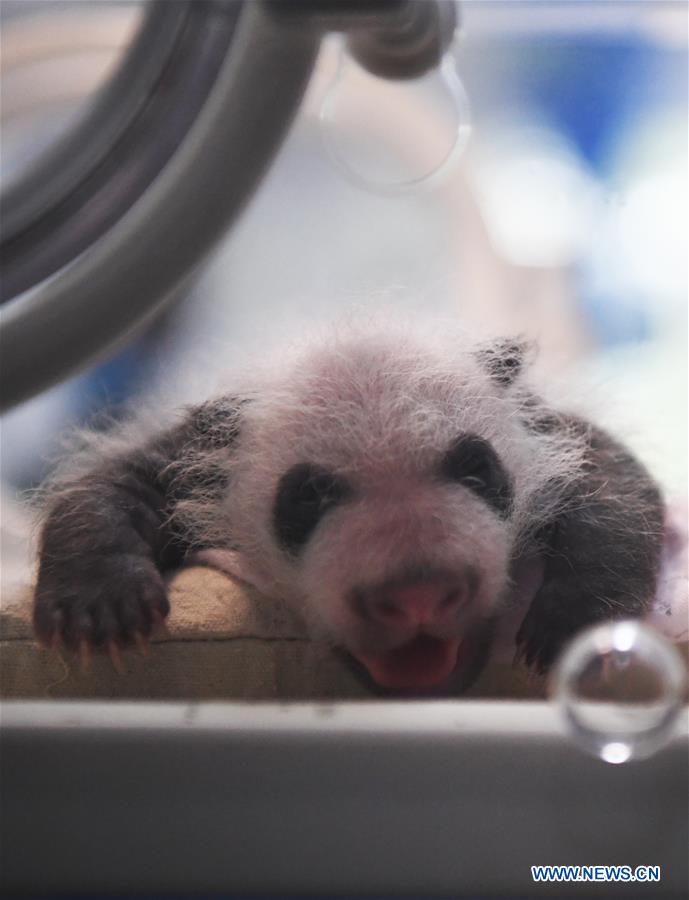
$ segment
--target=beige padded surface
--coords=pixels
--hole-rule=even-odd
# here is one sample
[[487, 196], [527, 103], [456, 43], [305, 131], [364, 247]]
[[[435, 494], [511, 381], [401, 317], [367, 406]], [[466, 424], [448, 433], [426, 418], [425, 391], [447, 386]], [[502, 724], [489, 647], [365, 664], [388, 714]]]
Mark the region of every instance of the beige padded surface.
[[[4, 599], [0, 620], [0, 694], [6, 698], [40, 699], [55, 698], [306, 700], [367, 698], [372, 694], [341, 657], [328, 646], [310, 641], [301, 624], [285, 609], [217, 571], [199, 567], [179, 571], [170, 585], [171, 612], [166, 631], [155, 637], [146, 658], [133, 651], [123, 654], [126, 674], [118, 674], [107, 657], [95, 657], [90, 673], [83, 672], [74, 656], [39, 649], [33, 639], [30, 622], [30, 590], [22, 590]], [[484, 697], [543, 697], [544, 682], [506, 664], [489, 665], [478, 682], [465, 696]]]

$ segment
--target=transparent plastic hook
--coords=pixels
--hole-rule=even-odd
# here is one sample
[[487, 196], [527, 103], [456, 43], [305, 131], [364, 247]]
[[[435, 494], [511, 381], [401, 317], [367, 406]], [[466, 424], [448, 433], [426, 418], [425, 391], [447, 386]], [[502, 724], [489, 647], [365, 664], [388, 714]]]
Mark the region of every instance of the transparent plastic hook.
[[571, 737], [583, 749], [609, 763], [617, 764], [650, 756], [668, 743], [674, 734], [685, 696], [686, 674], [684, 662], [675, 647], [651, 628], [634, 619], [598, 625], [580, 634], [564, 652], [555, 670], [554, 699], [559, 705]]
[[322, 102], [319, 119], [324, 144], [331, 159], [348, 180], [366, 191], [386, 196], [415, 193], [436, 186], [452, 171], [465, 148], [471, 132], [469, 103], [457, 71], [454, 57], [451, 51], [446, 54], [440, 67], [417, 79], [400, 81], [379, 78], [368, 73], [349, 55], [341, 43], [339, 62], [335, 77]]

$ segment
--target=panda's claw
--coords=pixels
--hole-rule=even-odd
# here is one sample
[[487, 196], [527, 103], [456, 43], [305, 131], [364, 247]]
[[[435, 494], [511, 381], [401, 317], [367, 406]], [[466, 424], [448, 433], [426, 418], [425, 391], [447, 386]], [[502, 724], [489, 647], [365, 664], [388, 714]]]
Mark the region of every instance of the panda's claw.
[[79, 656], [82, 673], [89, 674], [92, 667], [92, 650], [91, 645], [86, 638], [82, 638], [79, 643]]
[[126, 675], [126, 670], [119, 647], [116, 642], [112, 640], [108, 642], [108, 653], [113, 667], [118, 675]]

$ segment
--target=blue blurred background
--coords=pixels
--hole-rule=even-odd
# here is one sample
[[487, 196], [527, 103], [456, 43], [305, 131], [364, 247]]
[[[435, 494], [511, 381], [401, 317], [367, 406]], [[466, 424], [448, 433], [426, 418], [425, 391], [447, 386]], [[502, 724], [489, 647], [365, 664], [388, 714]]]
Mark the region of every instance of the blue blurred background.
[[[66, 428], [108, 410], [116, 415], [131, 400], [172, 383], [179, 401], [197, 393], [201, 374], [211, 380], [249, 347], [255, 353], [284, 332], [330, 319], [351, 308], [384, 304], [460, 321], [478, 332], [524, 332], [542, 344], [537, 365], [573, 405], [591, 404], [593, 416], [632, 443], [672, 494], [687, 490], [687, 4], [660, 0], [625, 2], [491, 2], [462, 2], [463, 28], [450, 53], [470, 106], [471, 136], [463, 153], [444, 175], [412, 190], [372, 191], [351, 178], [328, 150], [328, 140], [367, 172], [401, 172], [414, 178], [440, 160], [461, 123], [442, 76], [435, 74], [419, 86], [382, 84], [342, 61], [339, 41], [326, 41], [295, 126], [246, 213], [203, 271], [186, 285], [161, 319], [112, 359], [12, 411], [2, 420], [2, 475], [7, 496], [38, 483]], [[80, 115], [117, 62], [140, 21], [141, 4], [123, 2], [4, 2], [2, 6], [2, 183], [6, 184]], [[323, 123], [324, 103], [334, 110], [334, 124]]]

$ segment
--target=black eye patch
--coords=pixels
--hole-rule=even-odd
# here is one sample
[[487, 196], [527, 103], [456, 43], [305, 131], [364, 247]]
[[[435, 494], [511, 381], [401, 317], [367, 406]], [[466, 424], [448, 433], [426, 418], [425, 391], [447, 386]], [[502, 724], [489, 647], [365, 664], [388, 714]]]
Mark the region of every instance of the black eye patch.
[[476, 435], [463, 435], [456, 439], [441, 461], [440, 470], [441, 477], [461, 484], [471, 490], [497, 511], [500, 516], [505, 517], [509, 515], [513, 494], [511, 481], [508, 474], [491, 444]]
[[294, 466], [283, 475], [278, 485], [273, 511], [273, 522], [276, 535], [280, 544], [294, 555], [305, 544], [325, 513], [334, 506], [350, 496], [352, 490], [344, 480], [322, 468], [308, 463], [301, 463]]

